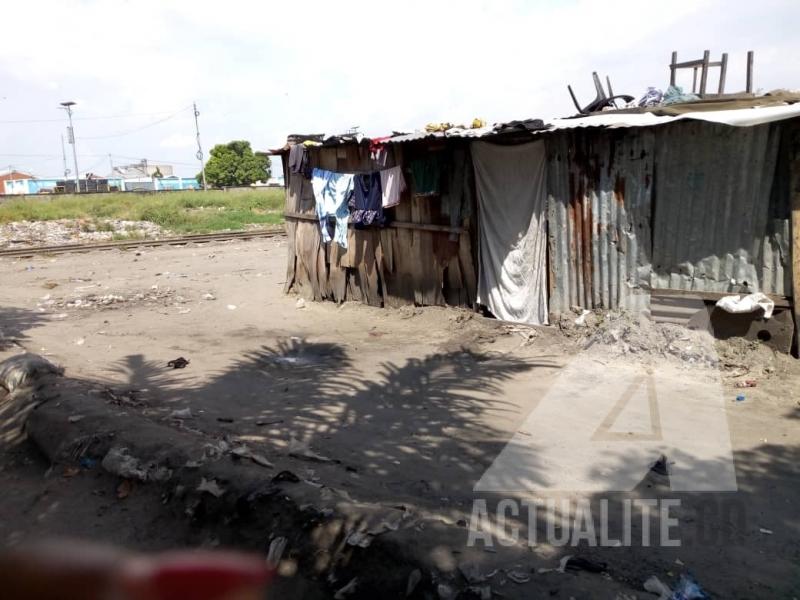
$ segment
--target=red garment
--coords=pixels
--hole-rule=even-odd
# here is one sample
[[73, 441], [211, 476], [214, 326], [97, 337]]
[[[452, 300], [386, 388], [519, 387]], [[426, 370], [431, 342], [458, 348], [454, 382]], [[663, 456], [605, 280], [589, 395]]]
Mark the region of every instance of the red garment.
[[384, 136], [371, 139], [369, 148], [371, 153], [374, 153], [381, 149], [382, 149], [384, 142], [394, 137], [390, 135], [388, 136]]

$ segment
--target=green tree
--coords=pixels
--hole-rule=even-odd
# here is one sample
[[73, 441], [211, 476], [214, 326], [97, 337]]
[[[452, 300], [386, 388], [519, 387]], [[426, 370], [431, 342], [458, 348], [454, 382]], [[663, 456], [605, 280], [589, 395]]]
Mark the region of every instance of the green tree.
[[[215, 187], [230, 186], [244, 186], [270, 177], [271, 160], [267, 154], [260, 152], [254, 153], [249, 142], [244, 140], [236, 140], [225, 144], [218, 144], [211, 149], [209, 159], [205, 166], [206, 177], [208, 184]], [[202, 173], [198, 173], [197, 178], [198, 182], [202, 184]]]

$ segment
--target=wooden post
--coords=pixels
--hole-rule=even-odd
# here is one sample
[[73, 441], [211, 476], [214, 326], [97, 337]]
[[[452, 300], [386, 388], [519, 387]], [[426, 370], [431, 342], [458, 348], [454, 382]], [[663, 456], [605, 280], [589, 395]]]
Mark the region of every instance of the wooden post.
[[791, 210], [792, 214], [791, 220], [792, 251], [791, 255], [792, 265], [792, 301], [795, 326], [795, 347], [800, 351], [800, 227], [800, 126], [796, 125], [786, 129], [790, 137], [789, 144], [790, 194]]
[[747, 56], [746, 83], [746, 93], [752, 93], [753, 89], [753, 75], [754, 51], [748, 51]]
[[728, 55], [727, 53], [723, 53], [722, 55], [720, 67], [720, 75], [718, 91], [718, 95], [723, 95], [725, 88], [725, 83], [727, 67]]
[[710, 51], [705, 49], [704, 54], [701, 74], [700, 89], [699, 94], [701, 98], [705, 97], [708, 74], [710, 55]]
[[671, 56], [670, 73], [670, 86], [674, 86], [676, 81], [676, 70], [675, 66], [677, 62], [677, 51], [673, 51]]

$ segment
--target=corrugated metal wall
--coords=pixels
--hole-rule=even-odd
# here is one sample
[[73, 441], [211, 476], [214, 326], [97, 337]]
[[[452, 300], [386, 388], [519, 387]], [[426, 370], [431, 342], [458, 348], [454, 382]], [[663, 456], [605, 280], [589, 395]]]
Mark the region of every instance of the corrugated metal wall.
[[636, 128], [615, 130], [587, 129], [559, 132], [548, 136], [548, 200], [551, 313], [566, 312], [570, 307], [646, 309], [649, 305], [651, 230], [650, 224], [654, 142], [653, 129]]
[[780, 136], [786, 122], [749, 127], [735, 127], [699, 121], [686, 121], [657, 127], [607, 130], [596, 128], [548, 133], [548, 199], [550, 311], [556, 315], [573, 307], [639, 310], [648, 309], [651, 289], [721, 292], [759, 291], [791, 296], [788, 148]]
[[656, 129], [653, 283], [654, 288], [720, 292], [760, 291], [782, 294], [786, 291], [784, 267], [788, 258], [788, 221], [771, 215], [772, 194], [778, 153], [780, 124], [749, 127], [733, 127], [710, 123], [685, 121]]

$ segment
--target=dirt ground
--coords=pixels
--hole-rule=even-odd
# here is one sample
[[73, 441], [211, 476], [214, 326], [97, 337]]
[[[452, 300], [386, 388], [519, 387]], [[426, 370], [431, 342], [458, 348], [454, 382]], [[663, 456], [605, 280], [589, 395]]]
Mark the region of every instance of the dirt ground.
[[[407, 526], [386, 534], [413, 561], [439, 573], [422, 597], [452, 597], [467, 584], [466, 567], [474, 564], [497, 597], [655, 598], [641, 586], [652, 575], [673, 586], [681, 574], [691, 573], [712, 598], [800, 598], [800, 517], [797, 510], [800, 407], [796, 393], [800, 370], [794, 360], [741, 341], [715, 347], [718, 363], [695, 365], [697, 344], [691, 339], [667, 340], [657, 355], [648, 355], [605, 321], [595, 344], [585, 351], [588, 329], [576, 327], [573, 321], [532, 329], [507, 325], [461, 310], [438, 308], [377, 309], [355, 304], [312, 303], [283, 294], [286, 242], [279, 239], [0, 260], [0, 360], [27, 349], [65, 367], [66, 376], [109, 398], [125, 399], [124, 412], [216, 444], [246, 445], [273, 463], [265, 478], [288, 469], [310, 490], [332, 490], [354, 501], [403, 508], [404, 514], [441, 526]], [[561, 547], [546, 543], [468, 547], [465, 540], [476, 497], [486, 500], [491, 512], [502, 498], [523, 496], [472, 490], [509, 441], [522, 434], [544, 398], [568, 376], [588, 382], [581, 399], [591, 394], [592, 382], [619, 368], [620, 379], [642, 368], [661, 377], [661, 396], [678, 407], [713, 374], [735, 461], [737, 492], [671, 492], [668, 477], [651, 471], [630, 493], [608, 496], [613, 504], [628, 498], [679, 498], [679, 546]], [[34, 445], [9, 426], [2, 427], [0, 543], [7, 545], [53, 535], [102, 540], [146, 551], [178, 546], [239, 545], [267, 549], [271, 532], [249, 531], [246, 543], [232, 533], [174, 517], [157, 485], [141, 484], [123, 499], [116, 496], [119, 480], [96, 465], [51, 466]], [[604, 568], [561, 572], [554, 570], [565, 555], [581, 556]], [[292, 595], [327, 597], [327, 585], [293, 588]], [[577, 427], [582, 418], [576, 404], [574, 418], [552, 422], [551, 432]], [[167, 369], [167, 362], [181, 356], [191, 361], [185, 369]], [[687, 439], [702, 439], [707, 432], [692, 430], [687, 417]], [[753, 379], [757, 387], [736, 389], [735, 383]], [[576, 452], [570, 471], [583, 468]], [[576, 368], [576, 357], [595, 367]]]

